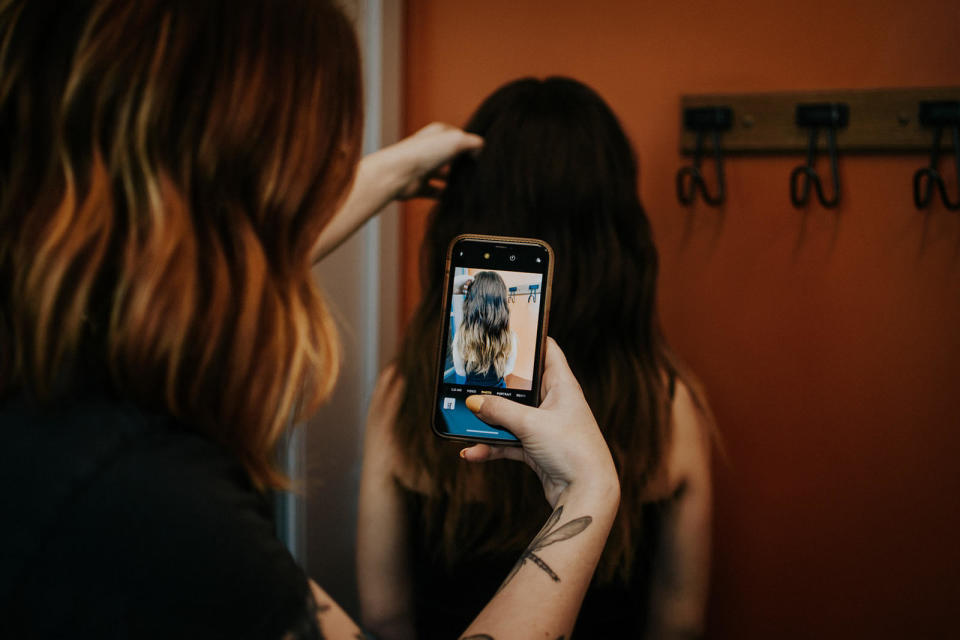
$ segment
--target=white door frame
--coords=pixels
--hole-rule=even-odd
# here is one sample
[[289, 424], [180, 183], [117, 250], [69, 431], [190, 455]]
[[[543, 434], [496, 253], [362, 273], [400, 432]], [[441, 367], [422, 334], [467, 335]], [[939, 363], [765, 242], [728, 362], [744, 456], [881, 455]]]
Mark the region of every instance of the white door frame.
[[[301, 565], [330, 592], [349, 613], [357, 615], [355, 565], [356, 511], [364, 425], [368, 403], [380, 371], [397, 354], [400, 277], [399, 207], [394, 203], [315, 267], [314, 273], [335, 317], [343, 348], [343, 362], [336, 388], [328, 403], [309, 421], [292, 432], [283, 453], [285, 468], [298, 490], [278, 496], [278, 533]], [[399, 139], [401, 131], [403, 0], [348, 0], [340, 3], [356, 22], [363, 61], [365, 106], [364, 153], [371, 152]]]

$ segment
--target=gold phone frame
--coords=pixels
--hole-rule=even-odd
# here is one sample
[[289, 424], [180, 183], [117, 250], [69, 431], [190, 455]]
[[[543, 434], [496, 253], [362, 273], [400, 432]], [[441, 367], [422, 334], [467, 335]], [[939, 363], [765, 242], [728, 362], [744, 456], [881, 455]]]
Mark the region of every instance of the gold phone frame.
[[[551, 246], [545, 241], [533, 238], [476, 234], [465, 233], [454, 237], [449, 244], [444, 266], [445, 270], [441, 313], [448, 311], [451, 266], [453, 250], [457, 243], [466, 240], [472, 240], [502, 244], [534, 245], [546, 250], [548, 257], [548, 267], [545, 276], [546, 281], [545, 292], [542, 296], [543, 312], [543, 320], [540, 329], [540, 337], [534, 378], [537, 383], [535, 391], [536, 407], [542, 402], [542, 377], [551, 304], [555, 255]], [[521, 446], [520, 440], [512, 441], [493, 438], [471, 437], [444, 433], [437, 429], [437, 415], [442, 378], [439, 383], [434, 378], [434, 393], [431, 417], [431, 427], [435, 434], [442, 438], [457, 441], [475, 443], [483, 443], [504, 446]], [[433, 369], [435, 373], [439, 370], [446, 345], [447, 336], [446, 325], [438, 338]]]

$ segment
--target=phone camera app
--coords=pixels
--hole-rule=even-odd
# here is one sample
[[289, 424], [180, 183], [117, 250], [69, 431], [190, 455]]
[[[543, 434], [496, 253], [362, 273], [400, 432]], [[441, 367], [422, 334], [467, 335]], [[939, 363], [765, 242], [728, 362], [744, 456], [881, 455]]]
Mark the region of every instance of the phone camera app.
[[[544, 277], [542, 273], [499, 269], [486, 269], [471, 265], [453, 267], [450, 305], [446, 321], [447, 337], [442, 379], [445, 384], [530, 391], [533, 387], [538, 329], [543, 295], [541, 289]], [[505, 253], [501, 256], [511, 262], [517, 262], [518, 254]]]

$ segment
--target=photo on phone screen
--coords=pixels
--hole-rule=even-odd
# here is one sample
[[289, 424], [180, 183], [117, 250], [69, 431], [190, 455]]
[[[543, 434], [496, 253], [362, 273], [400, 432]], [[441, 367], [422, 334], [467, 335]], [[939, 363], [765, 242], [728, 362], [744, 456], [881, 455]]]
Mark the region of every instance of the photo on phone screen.
[[488, 237], [463, 237], [454, 240], [450, 253], [447, 281], [444, 327], [434, 424], [437, 434], [464, 440], [518, 442], [507, 430], [482, 422], [463, 404], [466, 397], [476, 394], [496, 395], [534, 406], [538, 403], [540, 368], [552, 269], [552, 253], [546, 244], [538, 241]]

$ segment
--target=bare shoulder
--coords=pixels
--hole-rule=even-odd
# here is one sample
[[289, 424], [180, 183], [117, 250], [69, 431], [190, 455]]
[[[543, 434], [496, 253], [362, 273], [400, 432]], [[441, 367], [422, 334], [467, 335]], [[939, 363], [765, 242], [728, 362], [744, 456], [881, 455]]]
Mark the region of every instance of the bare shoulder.
[[404, 387], [404, 379], [395, 364], [390, 364], [380, 373], [375, 386], [373, 400], [387, 400], [390, 396], [399, 396]]
[[372, 395], [367, 417], [367, 432], [370, 433], [371, 429], [378, 431], [391, 431], [391, 427], [396, 418], [405, 384], [404, 380], [395, 365], [390, 364], [379, 376]]
[[374, 389], [367, 416], [364, 444], [366, 456], [376, 458], [376, 463], [381, 464], [386, 463], [392, 468], [391, 460], [395, 459], [394, 427], [404, 388], [404, 380], [394, 365], [390, 365], [380, 375]]
[[705, 397], [699, 392], [695, 398], [688, 384], [683, 381], [677, 380], [671, 410], [671, 439], [688, 442], [693, 440], [709, 442], [711, 429], [709, 417], [710, 413]]
[[706, 399], [701, 393], [695, 397], [689, 386], [679, 379], [676, 383], [674, 396], [671, 408], [670, 433], [667, 450], [665, 452], [666, 473], [672, 491], [687, 483], [705, 481], [709, 475], [709, 465], [712, 436], [712, 427], [709, 408], [706, 404]]
[[372, 396], [368, 411], [364, 441], [364, 469], [375, 469], [376, 473], [396, 481], [407, 487], [417, 486], [418, 475], [405, 463], [400, 451], [395, 427], [406, 384], [405, 379], [394, 365], [390, 365], [380, 374]]

